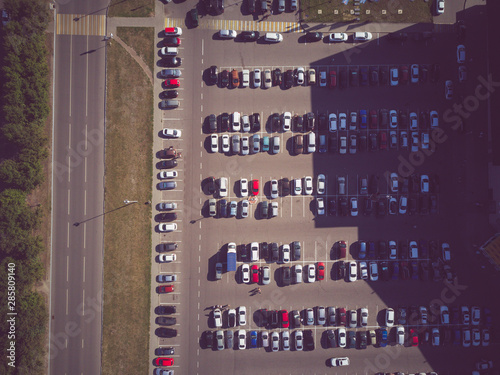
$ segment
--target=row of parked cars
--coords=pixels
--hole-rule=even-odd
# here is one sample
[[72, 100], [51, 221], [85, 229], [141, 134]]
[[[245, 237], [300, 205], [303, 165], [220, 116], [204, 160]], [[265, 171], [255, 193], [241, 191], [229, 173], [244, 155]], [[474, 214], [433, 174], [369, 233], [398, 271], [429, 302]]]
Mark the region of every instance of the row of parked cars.
[[261, 137], [258, 133], [251, 136], [239, 136], [238, 134], [232, 135], [224, 134], [219, 137], [217, 134], [210, 134], [210, 152], [215, 153], [219, 152], [221, 153], [237, 155], [243, 155], [256, 154], [262, 152], [267, 152], [273, 154], [279, 154], [281, 147], [281, 141], [279, 136], [272, 136], [274, 137], [265, 136]]
[[[365, 86], [383, 86], [387, 85], [394, 86], [429, 82], [436, 83], [440, 78], [440, 64], [410, 64], [412, 65], [389, 66], [382, 65], [362, 66], [300, 67], [290, 69], [268, 68], [242, 69], [241, 73], [236, 69], [221, 69], [220, 75], [216, 66], [210, 68], [214, 74], [210, 74], [209, 83], [213, 85], [218, 84], [222, 88], [228, 87], [233, 88], [244, 87], [262, 88], [266, 89], [276, 86], [287, 89], [296, 86], [314, 86], [334, 88], [338, 87], [343, 88]], [[266, 33], [265, 41], [282, 41], [282, 36], [277, 33]], [[252, 33], [252, 37], [258, 38], [258, 34]], [[269, 39], [268, 34], [273, 34], [273, 38]]]
[[[238, 201], [234, 200], [229, 201], [222, 199], [217, 202], [217, 200], [213, 198], [208, 200], [208, 216], [212, 217], [225, 218], [235, 217], [240, 218], [245, 218], [249, 216], [250, 210], [250, 204], [249, 200]], [[268, 202], [270, 201], [260, 201], [255, 212], [255, 216], [261, 219], [277, 217], [279, 213], [279, 203], [276, 201]]]
[[178, 90], [171, 90], [180, 86], [180, 78], [182, 74], [181, 70], [176, 68], [180, 66], [182, 62], [181, 58], [177, 56], [179, 47], [181, 43], [182, 28], [178, 27], [167, 27], [165, 30], [164, 38], [162, 42], [163, 47], [160, 50], [160, 55], [162, 58], [160, 65], [169, 68], [161, 70], [160, 77], [165, 78], [163, 82], [163, 87], [167, 89], [160, 94], [161, 99], [160, 106], [161, 109], [171, 109], [179, 107], [179, 102], [176, 98], [178, 97]]

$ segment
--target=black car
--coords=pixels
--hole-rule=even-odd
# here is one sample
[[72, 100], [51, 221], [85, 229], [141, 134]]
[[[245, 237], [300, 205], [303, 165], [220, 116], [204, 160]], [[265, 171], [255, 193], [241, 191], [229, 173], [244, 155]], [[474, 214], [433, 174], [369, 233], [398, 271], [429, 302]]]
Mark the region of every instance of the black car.
[[440, 75], [440, 68], [439, 64], [433, 64], [431, 70], [431, 82], [435, 83], [439, 81]]
[[220, 15], [224, 13], [224, 0], [211, 0], [211, 6], [214, 14], [216, 15]]
[[378, 68], [377, 66], [371, 66], [370, 69], [370, 83], [373, 87], [374, 86], [378, 85], [379, 81], [379, 77]]
[[428, 281], [429, 279], [429, 275], [430, 271], [429, 270], [430, 268], [428, 262], [420, 262], [420, 276], [423, 281]]
[[408, 34], [403, 32], [394, 32], [388, 34], [388, 39], [394, 41], [406, 41], [408, 38]]
[[250, 118], [252, 129], [254, 132], [260, 131], [261, 127], [260, 118], [260, 114], [258, 113], [254, 113], [252, 117], [251, 115]]
[[245, 42], [251, 42], [256, 41], [259, 37], [260, 36], [259, 32], [255, 31], [242, 31], [240, 34], [241, 40]]
[[315, 118], [314, 113], [310, 112], [309, 111], [306, 115], [306, 119], [307, 129], [309, 131], [314, 131], [315, 129]]
[[162, 305], [160, 306], [158, 306], [155, 310], [156, 314], [161, 315], [165, 315], [172, 314], [176, 313], [176, 306]]
[[355, 331], [351, 330], [350, 330], [346, 332], [348, 337], [347, 343], [347, 348], [356, 348], [356, 335]]
[[367, 150], [367, 139], [366, 135], [360, 135], [358, 139], [359, 141], [359, 146], [358, 144], [359, 151], [363, 151]]
[[379, 241], [378, 246], [378, 255], [379, 259], [387, 259], [388, 255], [387, 244], [385, 241]]
[[157, 246], [157, 252], [161, 253], [169, 251], [173, 251], [177, 249], [178, 245], [177, 243], [162, 243], [158, 245]]
[[272, 77], [272, 82], [273, 86], [280, 86], [282, 83], [282, 74], [280, 69], [278, 68], [277, 68], [273, 70]]
[[224, 199], [223, 199], [219, 201], [219, 211], [220, 217], [224, 217], [223, 218], [227, 217], [227, 201]]
[[155, 216], [156, 221], [160, 222], [164, 222], [176, 220], [177, 218], [177, 214], [175, 213], [161, 213]]
[[296, 261], [300, 260], [301, 256], [301, 245], [299, 241], [294, 241], [292, 244], [292, 257], [294, 261]]
[[338, 261], [337, 263], [336, 261], [337, 275], [337, 279], [340, 280], [344, 279], [345, 277], [346, 270], [346, 266], [344, 261]]
[[176, 90], [166, 90], [168, 91], [163, 91], [160, 95], [161, 98], [164, 99], [169, 99], [176, 98], [178, 95], [178, 91]]
[[375, 151], [379, 148], [378, 147], [377, 133], [370, 133], [369, 136], [370, 149], [371, 151]]
[[387, 262], [381, 262], [379, 265], [380, 275], [381, 279], [385, 281], [388, 281], [390, 278], [390, 274], [388, 264]]
[[337, 214], [337, 202], [335, 198], [330, 198], [328, 201], [328, 209], [329, 215], [334, 216], [338, 215]]
[[255, 12], [255, 0], [247, 0], [247, 9], [249, 13], [251, 13]]
[[288, 178], [284, 178], [280, 180], [280, 184], [281, 196], [286, 196], [290, 194], [290, 182]]
[[177, 166], [177, 160], [173, 159], [169, 160], [163, 160], [158, 163], [158, 168], [161, 169], [166, 169], [173, 168]]
[[209, 69], [209, 83], [210, 85], [214, 85], [217, 83], [218, 79], [218, 70], [216, 66], [211, 66]]
[[155, 355], [158, 356], [172, 355], [175, 354], [175, 351], [173, 347], [165, 347], [163, 348], [156, 348], [155, 351]]
[[365, 331], [358, 331], [359, 347], [359, 349], [366, 349], [367, 345], [367, 332]]
[[369, 182], [369, 193], [372, 194], [378, 194], [379, 192], [379, 176], [377, 175], [372, 175]]
[[420, 116], [419, 127], [423, 130], [427, 130], [429, 127], [429, 120], [430, 122], [429, 112], [423, 111], [420, 112]]
[[369, 82], [368, 69], [369, 68], [362, 66], [359, 71], [360, 79], [360, 85], [363, 86], [367, 86]]
[[228, 131], [229, 119], [229, 114], [227, 113], [222, 113], [220, 116], [220, 130], [223, 132]]
[[332, 329], [326, 331], [328, 347], [332, 348], [336, 348], [337, 347], [335, 331]]
[[240, 244], [242, 245], [238, 245], [238, 253], [240, 257], [240, 261], [244, 262], [249, 261], [249, 259], [247, 247], [245, 244]]
[[319, 41], [323, 39], [323, 33], [319, 32], [307, 32], [305, 38], [307, 42], [314, 42]]
[[429, 248], [430, 256], [433, 261], [437, 261], [438, 259], [441, 255], [437, 244], [436, 241], [432, 240], [429, 243]]
[[343, 197], [339, 198], [339, 204], [340, 214], [343, 216], [347, 216], [349, 212], [348, 207], [348, 201], [346, 197]]
[[393, 215], [397, 213], [397, 201], [395, 200], [390, 200], [389, 203], [389, 213]]
[[282, 270], [282, 277], [283, 285], [287, 286], [291, 284], [291, 271], [290, 267], [283, 267]]
[[322, 113], [318, 115], [318, 130], [322, 131], [326, 131], [328, 127], [328, 118], [327, 114], [323, 113]]
[[337, 134], [335, 131], [334, 133], [330, 133], [329, 138], [329, 151], [332, 153], [337, 153], [338, 151], [338, 139]]
[[371, 198], [367, 197], [365, 198], [364, 199], [364, 214], [365, 216], [369, 216], [372, 215], [373, 211], [373, 201]]
[[304, 130], [304, 124], [303, 117], [299, 115], [296, 115], [294, 118], [294, 130], [297, 132], [303, 132]]
[[271, 311], [270, 311], [268, 315], [269, 319], [269, 324], [270, 328], [278, 328], [279, 324], [279, 312], [275, 310]]
[[214, 194], [215, 190], [215, 178], [213, 177], [208, 177], [206, 180], [206, 184], [208, 193], [209, 195]]
[[294, 75], [292, 70], [287, 70], [285, 73], [285, 88], [287, 88], [287, 89], [292, 87], [294, 83]]
[[293, 322], [293, 326], [294, 328], [298, 328], [302, 325], [301, 324], [300, 314], [298, 310], [292, 310], [289, 315], [290, 318], [291, 316], [291, 321]]
[[177, 336], [177, 330], [175, 329], [162, 327], [156, 329], [155, 334], [159, 337], [168, 338], [172, 338]]
[[410, 178], [410, 189], [412, 193], [419, 193], [420, 191], [420, 181], [417, 175], [411, 175]]
[[313, 351], [315, 348], [313, 332], [312, 330], [306, 330], [302, 333], [304, 334], [304, 339], [305, 349], [309, 351]]
[[227, 70], [223, 70], [220, 74], [220, 87], [224, 88], [229, 86], [229, 73]]
[[274, 242], [270, 244], [271, 250], [271, 261], [277, 262], [279, 259], [279, 248], [277, 243]]
[[175, 325], [176, 323], [176, 318], [174, 317], [157, 317], [156, 320], [156, 324], [166, 326]]
[[408, 247], [406, 243], [401, 241], [399, 244], [399, 248], [400, 258], [404, 260], [408, 258]]
[[165, 56], [167, 57], [163, 57], [160, 64], [165, 67], [177, 67], [181, 65], [182, 61], [180, 57], [172, 56]]
[[236, 323], [236, 314], [234, 313], [229, 314], [228, 312], [228, 325], [231, 329], [231, 327], [235, 327]]
[[342, 67], [340, 68], [339, 69], [339, 80], [340, 88], [346, 88], [347, 86], [348, 77], [347, 76], [347, 72], [346, 68]]
[[412, 215], [416, 214], [418, 211], [418, 202], [416, 197], [410, 197], [409, 200], [409, 205], [408, 203], [409, 210], [409, 214]]
[[260, 245], [260, 257], [263, 259], [268, 259], [269, 255], [269, 250], [268, 243], [266, 242], [262, 242]]
[[213, 332], [209, 330], [208, 330], [204, 332], [205, 340], [205, 347], [208, 348], [212, 348], [214, 335], [213, 336]]
[[387, 66], [381, 66], [379, 70], [379, 79], [380, 85], [387, 85], [389, 80], [389, 71]]
[[409, 192], [409, 180], [407, 178], [403, 178], [403, 180], [400, 184], [401, 195], [402, 194], [408, 194]]
[[212, 133], [217, 131], [217, 120], [215, 115], [214, 114], [210, 114], [208, 118], [209, 127], [209, 131], [212, 132]]
[[359, 84], [359, 72], [357, 67], [351, 67], [350, 70], [350, 86], [357, 87]]
[[430, 192], [435, 193], [439, 193], [440, 191], [440, 183], [439, 176], [437, 175], [432, 175], [430, 179]]
[[429, 73], [429, 69], [427, 65], [421, 65], [420, 68], [420, 76], [419, 78], [421, 83], [426, 83], [428, 79]]
[[420, 214], [423, 215], [428, 215], [429, 213], [429, 208], [430, 204], [429, 200], [430, 200], [429, 196], [423, 195], [421, 195], [420, 198]]

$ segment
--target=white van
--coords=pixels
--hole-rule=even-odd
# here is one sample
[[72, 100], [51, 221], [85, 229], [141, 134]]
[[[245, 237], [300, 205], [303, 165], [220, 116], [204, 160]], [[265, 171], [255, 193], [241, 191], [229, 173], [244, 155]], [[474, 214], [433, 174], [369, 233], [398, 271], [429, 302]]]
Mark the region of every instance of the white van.
[[307, 137], [308, 141], [308, 153], [314, 153], [316, 150], [316, 137], [314, 132], [310, 132]]
[[250, 75], [249, 70], [244, 70], [246, 69], [242, 70], [242, 76], [241, 87], [249, 87]]
[[233, 112], [232, 114], [232, 118], [231, 122], [233, 131], [240, 131], [241, 127], [241, 122], [240, 124], [241, 116], [239, 112]]
[[178, 48], [176, 47], [163, 47], [161, 50], [161, 55], [166, 56], [170, 56], [179, 54], [178, 53]]
[[271, 33], [266, 33], [264, 39], [267, 42], [277, 43], [283, 41], [283, 37], [280, 33], [276, 33], [270, 32]]

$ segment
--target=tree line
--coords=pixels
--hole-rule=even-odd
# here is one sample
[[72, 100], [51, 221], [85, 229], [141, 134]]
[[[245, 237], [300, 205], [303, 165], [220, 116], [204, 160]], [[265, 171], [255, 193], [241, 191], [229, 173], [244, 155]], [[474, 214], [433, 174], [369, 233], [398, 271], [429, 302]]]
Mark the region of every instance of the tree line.
[[41, 0], [4, 0], [4, 6], [10, 18], [5, 25], [0, 25], [0, 265], [0, 294], [3, 298], [0, 304], [0, 347], [7, 360], [0, 361], [0, 374], [25, 374], [44, 373], [46, 366], [46, 339], [48, 323], [48, 307], [42, 295], [35, 290], [35, 284], [43, 278], [45, 270], [39, 256], [45, 250], [42, 238], [34, 233], [40, 228], [42, 216], [39, 207], [29, 207], [27, 196], [44, 181], [43, 163], [48, 156], [46, 126], [50, 110], [49, 103], [49, 71], [46, 44], [46, 31], [49, 19], [48, 2]]

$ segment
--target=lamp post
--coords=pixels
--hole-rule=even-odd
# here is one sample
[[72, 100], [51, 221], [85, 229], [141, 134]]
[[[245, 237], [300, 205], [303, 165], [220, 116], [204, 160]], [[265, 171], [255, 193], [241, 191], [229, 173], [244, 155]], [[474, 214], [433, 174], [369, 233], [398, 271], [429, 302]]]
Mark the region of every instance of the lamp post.
[[125, 201], [124, 199], [124, 203], [127, 205], [133, 203], [138, 203], [138, 201], [130, 201], [126, 199]]

